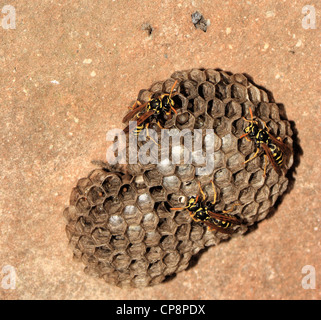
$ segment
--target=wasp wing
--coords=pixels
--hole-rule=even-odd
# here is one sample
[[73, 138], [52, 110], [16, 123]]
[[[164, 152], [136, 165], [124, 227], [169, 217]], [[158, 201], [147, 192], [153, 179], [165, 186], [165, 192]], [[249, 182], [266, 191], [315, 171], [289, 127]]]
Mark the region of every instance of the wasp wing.
[[144, 109], [149, 102], [149, 101], [135, 108], [131, 111], [123, 118], [122, 122], [125, 123], [130, 120], [138, 113]]
[[278, 147], [279, 147], [283, 154], [286, 159], [288, 159], [291, 155], [292, 151], [290, 147], [286, 145], [283, 141], [276, 138], [271, 134], [269, 132], [269, 136], [272, 142]]
[[[147, 112], [146, 112], [140, 116], [139, 116], [137, 120], [137, 124], [136, 127], [140, 125], [147, 119], [155, 113], [153, 112], [155, 111], [151, 110]], [[126, 133], [129, 132], [129, 124], [123, 131]]]
[[235, 231], [233, 229], [229, 228], [225, 229], [220, 227], [209, 221], [202, 221], [208, 228], [210, 231], [214, 231], [215, 230], [222, 233], [227, 234], [231, 234]]
[[208, 211], [209, 216], [212, 218], [219, 220], [221, 220], [229, 222], [233, 224], [241, 224], [241, 222], [237, 217], [227, 214], [217, 213], [210, 211]]

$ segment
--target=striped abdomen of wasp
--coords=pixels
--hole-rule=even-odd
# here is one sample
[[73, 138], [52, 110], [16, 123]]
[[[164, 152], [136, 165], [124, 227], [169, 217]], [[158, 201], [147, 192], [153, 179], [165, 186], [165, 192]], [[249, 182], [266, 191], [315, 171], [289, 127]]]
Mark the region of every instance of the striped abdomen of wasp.
[[[279, 137], [275, 137], [269, 133], [269, 129], [263, 120], [264, 128], [260, 128], [258, 121], [253, 120], [253, 114], [251, 108], [249, 108], [251, 116], [251, 120], [248, 120], [243, 117], [245, 121], [249, 122], [249, 124], [244, 130], [245, 134], [243, 134], [240, 138], [244, 137], [249, 141], [253, 141], [257, 147], [257, 149], [254, 156], [244, 162], [246, 163], [252, 160], [257, 157], [260, 150], [263, 149], [265, 154], [265, 158], [268, 158], [272, 165], [275, 171], [280, 175], [282, 175], [282, 170], [280, 169], [286, 170], [284, 166], [287, 160], [291, 153], [291, 149], [281, 141], [283, 140]], [[267, 161], [265, 161], [264, 172], [263, 176], [267, 175], [266, 174]]]
[[[136, 136], [138, 136], [142, 130], [147, 129], [148, 131], [148, 127], [146, 122], [142, 122], [141, 124], [137, 125], [136, 126], [133, 130], [132, 133]], [[140, 114], [139, 112], [137, 115], [137, 119], [139, 118]]]
[[214, 208], [216, 201], [216, 193], [214, 183], [215, 182], [211, 181], [213, 188], [214, 194], [214, 198], [213, 202], [205, 201], [206, 197], [199, 182], [199, 186], [201, 195], [195, 196], [191, 196], [188, 201], [187, 206], [180, 208], [171, 208], [171, 210], [180, 210], [187, 209], [190, 215], [194, 221], [204, 223], [210, 231], [216, 230], [222, 233], [229, 234], [233, 233], [235, 231], [231, 228], [235, 225], [241, 225], [241, 220], [234, 215], [230, 214], [234, 209], [234, 207], [241, 204], [234, 204], [230, 210], [226, 211], [215, 211]]
[[[136, 128], [132, 130], [137, 136], [142, 130], [146, 128], [148, 130], [149, 125], [152, 120], [155, 119], [157, 124], [161, 129], [163, 128], [160, 122], [163, 120], [165, 115], [171, 115], [172, 111], [177, 114], [177, 112], [174, 107], [175, 104], [172, 98], [172, 94], [175, 87], [178, 81], [176, 80], [174, 84], [171, 89], [169, 94], [163, 94], [159, 97], [151, 99], [142, 105], [139, 101], [136, 101], [131, 110], [123, 119], [123, 124], [131, 120], [137, 121]], [[129, 132], [129, 124], [124, 130], [125, 133]]]
[[[142, 122], [138, 122], [140, 118], [141, 114], [139, 113], [136, 115], [137, 119], [137, 123], [136, 127], [132, 130], [132, 134], [135, 136], [139, 136], [142, 131], [146, 129], [146, 134], [157, 146], [158, 144], [149, 134], [149, 126], [151, 120], [155, 118], [155, 114], [150, 117], [148, 121], [150, 121], [149, 122], [144, 121]], [[159, 123], [157, 124], [161, 127]], [[139, 123], [141, 124], [138, 124]]]

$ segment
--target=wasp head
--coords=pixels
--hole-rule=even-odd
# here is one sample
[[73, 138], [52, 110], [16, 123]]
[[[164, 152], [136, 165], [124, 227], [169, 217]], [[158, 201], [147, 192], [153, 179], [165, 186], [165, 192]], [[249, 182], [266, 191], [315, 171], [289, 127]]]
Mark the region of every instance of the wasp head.
[[250, 121], [250, 123], [244, 130], [245, 133], [251, 137], [255, 137], [257, 134], [259, 130], [258, 123], [257, 121]]
[[184, 207], [190, 211], [197, 211], [195, 210], [199, 209], [198, 197], [197, 197], [194, 196], [190, 197], [186, 207]]
[[197, 197], [194, 196], [190, 197], [188, 202], [187, 207], [188, 208], [192, 207], [197, 201], [196, 202], [196, 198]]
[[162, 100], [162, 107], [163, 107], [165, 112], [169, 112], [172, 107], [174, 107], [174, 103], [173, 99], [172, 99], [167, 95], [165, 95]]

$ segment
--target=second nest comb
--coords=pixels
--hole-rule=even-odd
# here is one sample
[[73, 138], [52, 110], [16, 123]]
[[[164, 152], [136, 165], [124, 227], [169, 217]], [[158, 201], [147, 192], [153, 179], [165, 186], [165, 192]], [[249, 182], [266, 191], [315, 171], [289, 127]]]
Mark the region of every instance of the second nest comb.
[[[128, 164], [125, 171], [118, 168], [103, 168], [92, 171], [87, 178], [81, 179], [73, 190], [70, 201], [70, 205], [65, 211], [67, 222], [67, 234], [76, 259], [82, 261], [86, 266], [86, 272], [104, 278], [107, 282], [120, 286], [142, 287], [160, 283], [168, 276], [186, 269], [192, 256], [205, 247], [217, 244], [222, 240], [245, 232], [249, 226], [265, 218], [279, 196], [283, 194], [287, 188], [288, 180], [284, 175], [279, 175], [269, 162], [264, 176], [265, 159], [261, 155], [244, 164], [256, 151], [256, 145], [245, 138], [240, 139], [247, 124], [243, 118], [250, 119], [250, 109], [255, 116], [255, 120], [264, 122], [269, 129], [270, 134], [281, 138], [286, 145], [292, 146], [292, 132], [289, 123], [280, 110], [278, 105], [270, 101], [267, 93], [253, 84], [242, 74], [232, 74], [212, 69], [194, 69], [176, 72], [168, 79], [154, 84], [147, 90], [141, 90], [138, 97], [139, 103], [144, 104], [154, 97], [169, 96], [171, 91], [175, 111], [166, 114], [161, 118], [154, 117], [146, 118], [150, 128], [160, 132], [160, 127], [170, 129], [177, 128], [179, 133], [184, 129], [214, 129], [214, 136], [202, 135], [203, 145], [212, 143], [214, 152], [212, 171], [206, 172], [199, 159], [205, 150], [194, 152], [186, 146], [180, 138], [182, 147], [173, 152], [182, 153], [183, 149], [191, 160], [187, 163], [172, 164], [168, 158], [154, 164]], [[213, 201], [215, 192], [217, 196], [216, 204], [207, 211], [230, 214], [238, 218], [243, 224], [233, 223], [233, 233], [227, 234], [216, 230], [212, 232], [207, 228], [207, 224], [192, 218], [189, 202], [192, 196], [198, 196], [206, 205]], [[291, 166], [293, 157], [289, 157], [287, 166]], [[140, 141], [138, 146], [143, 146], [146, 142]], [[170, 210], [176, 207], [183, 210]], [[142, 109], [142, 115], [147, 111]]]

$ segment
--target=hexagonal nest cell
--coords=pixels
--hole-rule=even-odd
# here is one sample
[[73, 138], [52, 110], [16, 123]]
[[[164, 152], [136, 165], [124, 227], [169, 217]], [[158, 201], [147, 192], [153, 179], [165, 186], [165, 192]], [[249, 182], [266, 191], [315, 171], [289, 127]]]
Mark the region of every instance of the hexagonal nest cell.
[[[191, 257], [206, 247], [219, 244], [220, 240], [244, 234], [250, 226], [265, 218], [274, 206], [277, 200], [287, 189], [288, 179], [284, 174], [279, 176], [269, 162], [264, 176], [265, 159], [262, 152], [254, 159], [244, 164], [256, 151], [255, 143], [244, 138], [240, 139], [247, 124], [243, 117], [250, 119], [250, 107], [253, 112], [255, 119], [269, 128], [271, 134], [279, 137], [291, 148], [293, 143], [290, 124], [280, 106], [269, 99], [268, 93], [254, 84], [243, 74], [234, 74], [212, 69], [191, 69], [193, 70], [175, 72], [169, 79], [154, 84], [147, 90], [141, 90], [137, 98], [142, 104], [156, 95], [169, 93], [173, 85], [177, 81], [172, 97], [175, 103], [171, 118], [164, 121], [163, 128], [174, 129], [173, 138], [178, 135], [179, 144], [170, 149], [170, 157], [175, 155], [185, 156], [185, 161], [181, 159], [174, 164], [171, 157], [160, 158], [158, 163], [140, 164], [129, 164], [124, 167], [103, 165], [89, 174], [87, 178], [80, 179], [70, 195], [70, 206], [63, 211], [67, 221], [66, 231], [75, 259], [84, 262], [86, 272], [104, 279], [108, 283], [120, 286], [142, 287], [160, 284], [165, 278], [188, 268]], [[215, 231], [209, 231], [204, 223], [194, 221], [187, 210], [170, 210], [185, 207], [190, 197], [198, 195], [200, 183], [208, 201], [213, 201], [214, 191], [210, 181], [214, 181], [217, 198], [214, 210], [229, 210], [235, 203], [239, 204], [231, 214], [236, 215], [241, 218], [243, 224], [234, 226], [234, 232], [230, 235]], [[181, 135], [184, 129], [191, 129], [192, 138], [197, 139], [202, 147], [197, 150], [185, 143], [188, 139]], [[138, 151], [148, 143], [154, 144], [147, 140], [138, 142]], [[213, 150], [210, 155], [204, 165], [204, 156], [207, 150]], [[292, 165], [293, 158], [292, 154], [287, 163], [287, 169]], [[150, 128], [157, 127], [155, 119], [150, 121]], [[206, 134], [206, 129], [210, 129], [211, 134]]]

